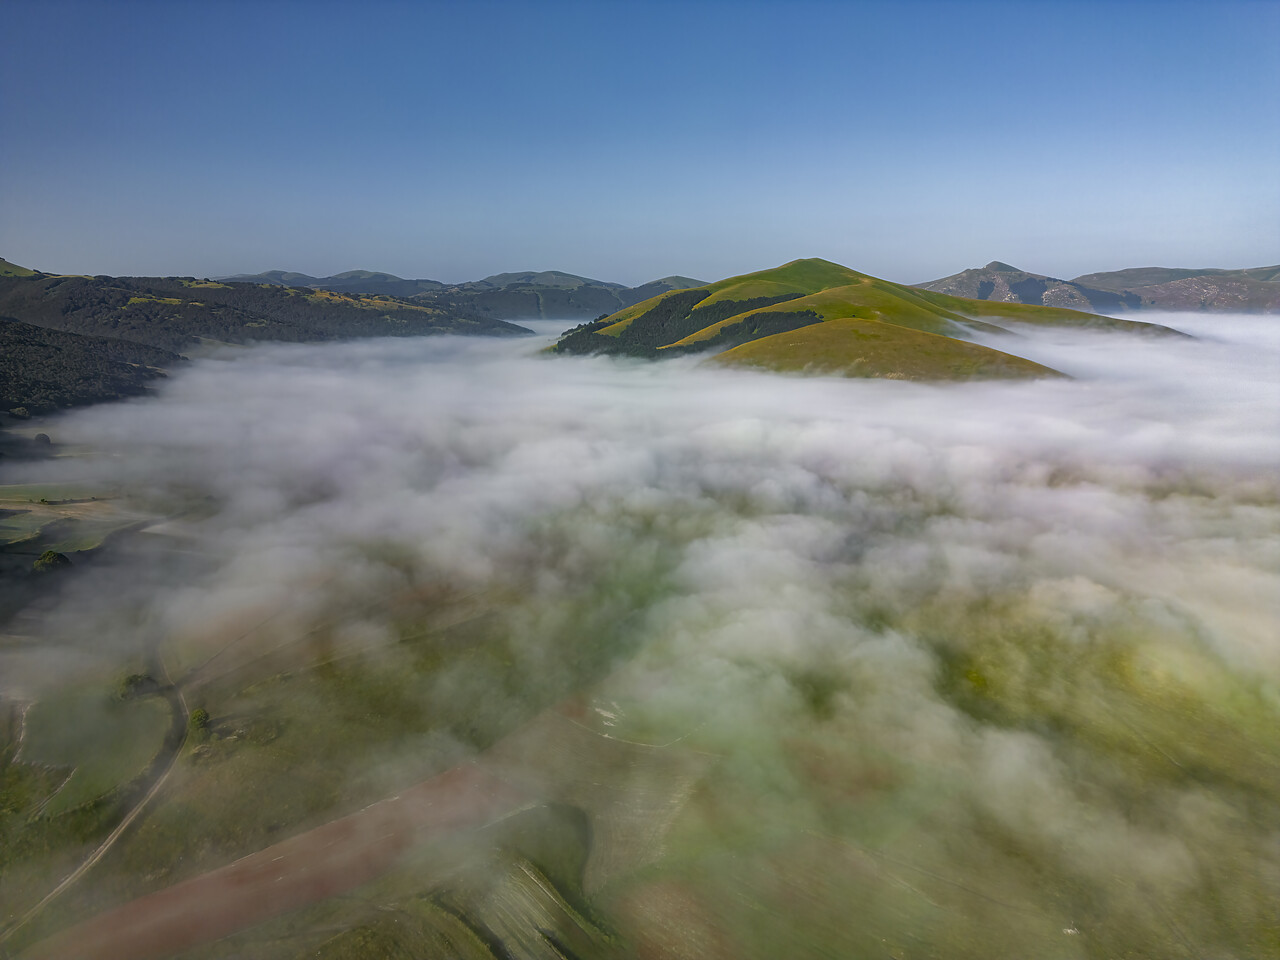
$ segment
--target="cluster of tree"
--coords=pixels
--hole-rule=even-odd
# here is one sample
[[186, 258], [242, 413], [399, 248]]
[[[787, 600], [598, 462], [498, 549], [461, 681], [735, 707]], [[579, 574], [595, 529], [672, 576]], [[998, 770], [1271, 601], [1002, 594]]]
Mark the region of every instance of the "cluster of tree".
[[43, 552], [33, 563], [33, 569], [41, 574], [69, 568], [74, 564], [63, 554], [50, 549]]
[[0, 317], [0, 409], [13, 412], [20, 417], [68, 407], [143, 394], [155, 378], [163, 376], [162, 368], [183, 362], [181, 357], [165, 350], [139, 343], [105, 337], [74, 334]]
[[35, 275], [27, 277], [0, 277], [0, 315], [14, 316], [24, 322], [72, 333], [103, 336], [154, 346], [177, 353], [197, 338], [239, 343], [264, 340], [306, 342], [384, 335], [411, 336], [439, 333], [517, 335], [528, 331], [493, 318], [385, 296], [363, 296], [317, 292], [309, 288], [236, 283], [195, 282], [194, 278], [127, 278]]
[[723, 327], [713, 336], [687, 348], [674, 348], [684, 350], [693, 349], [722, 351], [758, 339], [812, 325], [821, 321], [821, 317], [813, 310], [795, 311], [767, 311], [750, 314], [740, 321]]
[[[795, 293], [744, 300], [721, 300], [703, 307], [698, 305], [711, 294], [705, 288], [671, 294], [635, 318], [615, 337], [598, 332], [609, 323], [605, 317], [567, 332], [553, 349], [559, 353], [575, 355], [599, 353], [651, 358], [735, 345], [734, 335], [743, 335], [742, 342], [753, 337], [745, 335], [746, 327], [743, 323], [731, 325], [734, 333], [721, 330], [715, 337], [684, 347], [667, 346], [711, 325], [749, 311], [798, 298], [801, 294]], [[801, 314], [760, 314], [761, 319], [750, 321], [761, 327], [773, 322], [770, 317], [790, 317], [776, 332], [805, 325], [816, 320], [799, 323], [794, 319]]]

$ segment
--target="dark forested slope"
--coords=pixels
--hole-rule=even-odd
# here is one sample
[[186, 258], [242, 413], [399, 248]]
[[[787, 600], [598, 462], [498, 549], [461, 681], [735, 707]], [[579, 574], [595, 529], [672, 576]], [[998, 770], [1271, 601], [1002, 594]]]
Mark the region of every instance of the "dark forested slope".
[[0, 314], [25, 322], [71, 333], [118, 338], [178, 352], [194, 342], [209, 340], [237, 343], [266, 340], [304, 342], [371, 336], [411, 336], [444, 333], [515, 336], [529, 331], [494, 318], [457, 312], [441, 306], [383, 296], [351, 295], [307, 288], [207, 281], [184, 278], [54, 276], [37, 274], [30, 276], [0, 277]]
[[162, 368], [181, 363], [182, 357], [151, 346], [112, 338], [74, 334], [0, 317], [0, 409], [35, 414], [62, 408], [142, 394], [153, 379], [163, 376]]

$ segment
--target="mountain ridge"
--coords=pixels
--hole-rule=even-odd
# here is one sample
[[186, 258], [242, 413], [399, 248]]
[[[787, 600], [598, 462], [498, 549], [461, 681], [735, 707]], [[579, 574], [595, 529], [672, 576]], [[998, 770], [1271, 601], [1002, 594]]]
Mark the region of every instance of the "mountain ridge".
[[222, 282], [256, 283], [283, 286], [301, 286], [351, 294], [380, 294], [408, 298], [446, 310], [508, 321], [544, 319], [583, 319], [607, 314], [653, 296], [685, 286], [696, 286], [703, 281], [677, 275], [660, 278], [634, 288], [556, 270], [495, 273], [482, 279], [451, 284], [425, 279], [408, 280], [389, 274], [359, 269], [323, 278], [273, 269], [260, 274], [242, 274], [218, 279]]
[[1088, 311], [1124, 312], [1146, 310], [1188, 310], [1280, 313], [1280, 266], [1237, 269], [1144, 267], [1087, 274], [1068, 280], [1025, 271], [1001, 261], [993, 261], [980, 268], [972, 268], [950, 276], [913, 285], [918, 288], [973, 299], [1051, 306], [1061, 306]]

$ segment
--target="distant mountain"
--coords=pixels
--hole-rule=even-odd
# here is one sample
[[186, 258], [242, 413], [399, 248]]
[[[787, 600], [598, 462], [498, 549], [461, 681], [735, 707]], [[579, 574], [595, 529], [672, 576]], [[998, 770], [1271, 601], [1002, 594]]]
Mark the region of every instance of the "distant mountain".
[[566, 333], [551, 350], [561, 354], [612, 354], [652, 358], [710, 351], [720, 363], [776, 369], [899, 379], [952, 380], [1057, 376], [1056, 370], [969, 341], [976, 332], [1003, 333], [1002, 327], [986, 320], [1178, 335], [1167, 328], [1060, 308], [961, 298], [884, 281], [823, 259], [804, 259], [772, 269], [659, 295]]
[[578, 320], [608, 314], [658, 294], [679, 288], [700, 285], [702, 281], [680, 276], [665, 277], [635, 288], [558, 271], [530, 271], [502, 273], [458, 284], [446, 284], [432, 280], [404, 280], [393, 275], [360, 270], [319, 278], [297, 273], [275, 270], [259, 274], [220, 278], [224, 281], [289, 286], [301, 286], [354, 294], [383, 294], [416, 300], [445, 311], [511, 321], [543, 319]]
[[0, 277], [0, 314], [31, 324], [72, 333], [102, 336], [141, 343], [178, 353], [200, 339], [238, 343], [267, 340], [309, 342], [368, 336], [410, 336], [443, 333], [509, 336], [530, 333], [524, 328], [472, 312], [450, 310], [437, 305], [383, 295], [371, 296], [272, 284], [228, 283], [182, 278], [32, 275]]
[[1075, 278], [1078, 283], [1139, 298], [1143, 307], [1170, 310], [1194, 310], [1280, 313], [1280, 265], [1244, 269], [1172, 268], [1149, 267], [1090, 274]]
[[684, 287], [701, 285], [701, 281], [675, 276], [653, 281], [635, 288], [554, 271], [536, 273], [503, 273], [434, 293], [425, 293], [415, 297], [417, 301], [433, 303], [443, 308], [472, 311], [480, 315], [515, 321], [540, 319], [579, 320], [610, 314], [656, 295]]
[[556, 288], [575, 289], [585, 286], [596, 286], [621, 290], [627, 289], [624, 285], [610, 282], [596, 280], [558, 271], [521, 272], [496, 274], [472, 283], [459, 285], [463, 287], [504, 288], [526, 285]]
[[141, 394], [155, 378], [163, 376], [163, 369], [180, 363], [182, 358], [172, 353], [142, 344], [106, 337], [75, 334], [0, 317], [0, 410], [31, 414]]
[[995, 260], [984, 267], [966, 270], [946, 278], [915, 285], [920, 289], [981, 300], [1053, 306], [1090, 311], [1114, 312], [1144, 309], [1280, 312], [1280, 266], [1237, 270], [1142, 268], [1084, 275], [1069, 281], [1024, 271]]
[[1084, 285], [1080, 283], [1027, 272], [1000, 261], [993, 261], [982, 268], [970, 269], [942, 279], [915, 285], [921, 289], [971, 299], [1060, 307], [1091, 312], [1115, 312], [1141, 308], [1141, 299], [1135, 294]]
[[276, 270], [258, 274], [216, 278], [223, 282], [235, 282], [289, 286], [302, 286], [344, 293], [409, 297], [425, 292], [444, 289], [446, 285], [437, 281], [424, 279], [406, 280], [387, 273], [362, 270], [354, 270], [328, 277], [314, 277], [300, 273]]

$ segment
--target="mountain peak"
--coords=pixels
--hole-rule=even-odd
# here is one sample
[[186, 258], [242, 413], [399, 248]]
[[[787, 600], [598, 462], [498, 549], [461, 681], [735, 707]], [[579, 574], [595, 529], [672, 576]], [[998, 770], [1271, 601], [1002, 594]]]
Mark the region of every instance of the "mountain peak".
[[1006, 272], [1019, 273], [1023, 271], [1009, 264], [999, 261], [992, 261], [982, 269], [997, 272]]

